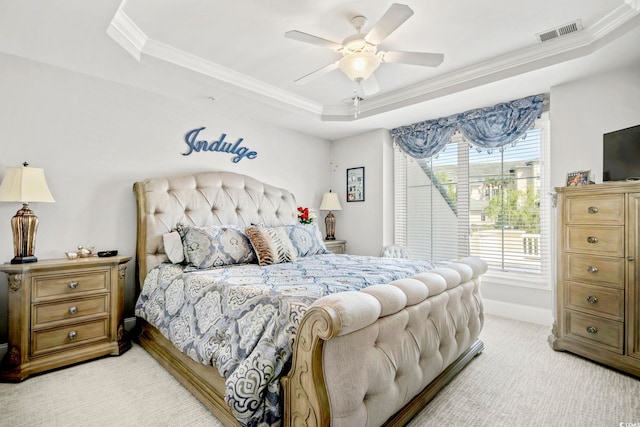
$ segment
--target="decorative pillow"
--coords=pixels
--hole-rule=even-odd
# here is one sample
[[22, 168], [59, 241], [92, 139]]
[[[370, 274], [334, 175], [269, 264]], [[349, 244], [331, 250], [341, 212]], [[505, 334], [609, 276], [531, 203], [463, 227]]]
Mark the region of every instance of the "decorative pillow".
[[247, 237], [242, 231], [231, 227], [220, 226], [204, 227], [194, 227], [178, 224], [176, 228], [182, 239], [185, 261], [196, 268], [203, 269], [235, 264], [256, 262], [255, 254]]
[[311, 224], [300, 224], [284, 226], [293, 245], [296, 250], [299, 257], [303, 257], [320, 254], [332, 253], [326, 249], [320, 230], [318, 228], [317, 224], [313, 223]]
[[295, 261], [297, 258], [297, 252], [288, 236], [287, 230], [283, 227], [248, 227], [245, 231], [257, 256], [259, 265], [263, 266], [267, 265]]
[[184, 262], [184, 252], [181, 238], [180, 234], [176, 231], [172, 231], [163, 235], [163, 243], [165, 252], [172, 263], [177, 264]]

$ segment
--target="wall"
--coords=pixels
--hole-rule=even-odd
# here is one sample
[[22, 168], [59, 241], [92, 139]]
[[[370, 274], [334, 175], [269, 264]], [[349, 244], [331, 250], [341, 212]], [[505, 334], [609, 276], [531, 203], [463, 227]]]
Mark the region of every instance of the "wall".
[[[44, 168], [49, 187], [57, 203], [32, 203], [31, 207], [40, 219], [35, 253], [39, 259], [64, 257], [64, 250], [74, 250], [78, 244], [95, 245], [96, 250], [116, 249], [122, 254], [134, 255], [136, 226], [135, 221], [135, 201], [131, 186], [135, 181], [160, 175], [207, 170], [226, 170], [250, 175], [270, 184], [292, 190], [299, 204], [317, 209], [323, 192], [329, 187], [329, 141], [254, 122], [248, 117], [233, 117], [225, 114], [223, 105], [195, 100], [171, 98], [7, 55], [0, 55], [0, 143], [2, 147], [0, 158], [0, 177], [7, 166], [18, 166], [27, 160], [33, 167]], [[258, 152], [258, 157], [233, 163], [229, 154], [212, 152], [181, 155], [187, 147], [183, 140], [187, 131], [205, 125], [200, 135], [208, 140], [218, 139], [223, 132], [233, 143], [242, 136], [244, 145]], [[20, 203], [0, 203], [0, 261], [7, 262], [14, 256], [10, 220], [20, 207]], [[7, 317], [7, 276], [0, 277], [0, 343], [6, 343]], [[133, 260], [129, 265], [126, 281], [126, 315], [131, 317], [135, 296]]]
[[[352, 137], [333, 141], [331, 151], [332, 162], [335, 166], [331, 175], [331, 190], [338, 193], [343, 210], [334, 213], [336, 217], [335, 239], [347, 240], [347, 250], [349, 254], [378, 256], [384, 245], [393, 242], [393, 151], [388, 131], [381, 129]], [[348, 168], [365, 167], [365, 196], [363, 202], [346, 202], [346, 172]], [[326, 213], [322, 212], [319, 219], [321, 224]]]

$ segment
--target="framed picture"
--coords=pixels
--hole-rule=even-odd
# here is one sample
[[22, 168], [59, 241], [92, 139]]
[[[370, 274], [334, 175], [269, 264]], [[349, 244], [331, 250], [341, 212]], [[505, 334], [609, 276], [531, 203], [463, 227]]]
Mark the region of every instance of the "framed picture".
[[347, 202], [357, 202], [365, 200], [365, 194], [364, 167], [353, 168], [347, 169], [346, 174], [347, 174], [346, 178], [347, 182], [346, 194]]
[[590, 180], [591, 170], [585, 170], [579, 171], [571, 172], [567, 174], [567, 178], [566, 185], [569, 186], [579, 186], [586, 185], [590, 184]]

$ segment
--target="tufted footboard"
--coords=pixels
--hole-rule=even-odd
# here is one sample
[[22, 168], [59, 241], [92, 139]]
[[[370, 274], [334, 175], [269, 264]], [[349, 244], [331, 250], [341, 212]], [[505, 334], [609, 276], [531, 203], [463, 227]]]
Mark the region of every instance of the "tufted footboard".
[[430, 271], [384, 285], [372, 286], [361, 291], [333, 294], [316, 301], [305, 315], [298, 329], [291, 372], [282, 381], [285, 391], [285, 425], [351, 426], [376, 426], [388, 423], [402, 425], [414, 415], [468, 362], [484, 348], [478, 339], [483, 323], [483, 309], [479, 289], [480, 277], [487, 269], [486, 263], [478, 258], [469, 257]]

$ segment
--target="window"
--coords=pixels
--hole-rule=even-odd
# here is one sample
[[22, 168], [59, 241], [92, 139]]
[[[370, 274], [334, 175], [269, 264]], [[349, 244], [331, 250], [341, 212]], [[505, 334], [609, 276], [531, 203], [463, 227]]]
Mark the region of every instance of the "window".
[[548, 283], [549, 259], [549, 206], [547, 169], [548, 137], [548, 120], [544, 115], [516, 144], [506, 146], [503, 151], [479, 151], [468, 143], [460, 134], [456, 134], [442, 152], [432, 158], [416, 160], [405, 155], [395, 147], [396, 243], [407, 247], [413, 256], [440, 262], [470, 255], [479, 256], [488, 262], [491, 273], [504, 276], [512, 274], [528, 278], [535, 283]]

